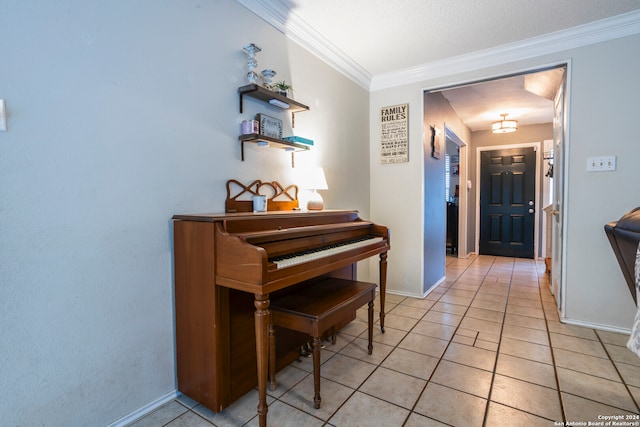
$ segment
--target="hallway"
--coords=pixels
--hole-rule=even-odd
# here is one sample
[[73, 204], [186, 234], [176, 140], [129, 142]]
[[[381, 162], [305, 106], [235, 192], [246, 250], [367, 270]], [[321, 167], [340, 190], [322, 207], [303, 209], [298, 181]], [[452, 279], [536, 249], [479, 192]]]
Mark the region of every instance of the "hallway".
[[[607, 425], [604, 417], [618, 416], [616, 425], [640, 425], [640, 359], [625, 347], [628, 336], [563, 324], [559, 320], [542, 261], [484, 256], [476, 256], [468, 259], [447, 258], [447, 279], [423, 300], [387, 294], [385, 332], [375, 329], [373, 356], [366, 353], [366, 310], [361, 309], [357, 319], [341, 330], [335, 346], [327, 342], [322, 354], [322, 408], [313, 409], [313, 386], [311, 359], [305, 358], [290, 365], [279, 373], [277, 391], [269, 391], [269, 426], [406, 426], [550, 426], [592, 421]], [[131, 426], [257, 426], [257, 394], [254, 390], [221, 413], [215, 414], [183, 395], [136, 422]]]

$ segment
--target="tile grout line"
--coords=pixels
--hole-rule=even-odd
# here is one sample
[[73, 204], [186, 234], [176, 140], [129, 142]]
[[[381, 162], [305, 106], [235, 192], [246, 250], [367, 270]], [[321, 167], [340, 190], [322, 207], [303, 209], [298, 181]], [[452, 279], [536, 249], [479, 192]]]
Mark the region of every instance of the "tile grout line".
[[500, 333], [498, 337], [498, 345], [496, 349], [496, 354], [489, 388], [489, 392], [487, 396], [483, 420], [482, 426], [487, 426], [487, 420], [489, 412], [489, 407], [491, 403], [491, 399], [494, 385], [497, 367], [502, 341], [502, 335], [506, 318], [507, 310], [513, 277], [513, 270], [515, 267], [515, 261], [512, 265], [511, 273], [506, 298], [503, 316], [500, 328]]
[[[500, 344], [498, 347], [496, 354], [496, 360], [492, 376], [492, 380], [490, 392], [487, 402], [487, 406], [485, 414], [485, 426], [486, 424], [486, 417], [488, 413], [488, 406], [491, 401], [491, 396], [493, 389], [493, 385], [497, 369], [497, 365], [500, 347], [502, 340], [502, 331], [506, 322], [506, 305], [500, 336]], [[495, 402], [518, 411], [549, 420], [551, 423], [553, 421], [537, 413], [532, 412], [503, 403]], [[511, 292], [511, 287], [513, 279], [513, 271], [517, 271], [515, 263], [518, 259], [514, 259], [514, 266], [512, 270], [512, 275], [509, 284], [509, 291], [507, 297], [507, 305], [508, 303], [508, 298]], [[538, 289], [538, 294], [540, 293], [539, 276], [536, 268], [536, 277]], [[541, 385], [514, 377], [508, 377], [528, 383], [540, 386]], [[542, 300], [540, 296], [540, 301], [542, 304]], [[534, 264], [537, 261], [533, 260]], [[518, 356], [512, 356], [515, 357], [521, 358]], [[551, 387], [541, 386], [544, 387], [549, 388]], [[513, 339], [520, 340], [515, 338]]]
[[[411, 413], [420, 413], [415, 412], [415, 408], [425, 392], [428, 385], [432, 380], [435, 373], [442, 361], [446, 352], [450, 346], [456, 334], [460, 328], [460, 324], [469, 310], [473, 301], [477, 295], [482, 286], [482, 282], [476, 290], [474, 294], [474, 297], [469, 305], [461, 316], [461, 321], [457, 324], [453, 333], [446, 346], [439, 357], [437, 362], [427, 380], [423, 388], [411, 409]], [[439, 302], [442, 297], [450, 290], [452, 286], [456, 284], [460, 278], [468, 269], [472, 265], [477, 261], [479, 257], [476, 257], [473, 262], [470, 263], [456, 279], [455, 281], [451, 283], [446, 292], [445, 291], [435, 302]], [[491, 268], [489, 267], [483, 277], [483, 283]], [[437, 420], [435, 418], [427, 417], [428, 418], [444, 423], [443, 421]], [[491, 266], [495, 263], [495, 258], [494, 256]], [[404, 426], [408, 422], [409, 416], [403, 425]], [[460, 390], [453, 389], [464, 393], [471, 394]], [[432, 306], [425, 315], [434, 307]], [[443, 387], [451, 388], [452, 387], [444, 386]], [[485, 411], [485, 417], [486, 415], [486, 409]], [[446, 272], [446, 265], [445, 270]]]
[[[549, 327], [549, 318], [543, 304], [543, 314], [545, 322], [545, 326], [551, 355], [551, 359], [554, 373], [554, 376], [556, 384], [556, 388], [559, 401], [563, 425], [566, 425], [567, 420], [564, 402], [562, 395], [557, 367], [555, 352], [554, 346], [552, 345], [551, 334]], [[539, 294], [542, 301], [542, 288], [541, 290], [539, 275], [538, 276], [538, 282]]]
[[595, 331], [598, 340], [602, 346], [610, 361], [619, 377], [627, 392], [636, 406], [639, 414], [640, 412], [640, 404], [636, 400], [628, 385], [624, 378], [620, 372], [609, 351], [605, 345], [597, 331]]

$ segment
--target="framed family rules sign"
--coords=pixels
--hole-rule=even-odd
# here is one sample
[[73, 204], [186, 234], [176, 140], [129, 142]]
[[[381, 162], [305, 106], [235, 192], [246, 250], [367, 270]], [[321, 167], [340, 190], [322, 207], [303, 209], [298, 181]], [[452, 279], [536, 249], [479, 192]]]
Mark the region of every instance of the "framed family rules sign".
[[381, 163], [386, 164], [408, 162], [408, 104], [403, 104], [381, 108], [380, 113], [381, 132], [380, 153]]

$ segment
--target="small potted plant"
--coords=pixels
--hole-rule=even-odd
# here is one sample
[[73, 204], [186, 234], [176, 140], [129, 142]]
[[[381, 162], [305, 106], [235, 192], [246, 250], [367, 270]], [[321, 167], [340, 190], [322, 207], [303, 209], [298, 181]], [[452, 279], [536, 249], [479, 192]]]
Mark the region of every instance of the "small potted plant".
[[274, 84], [273, 85], [273, 86], [278, 93], [284, 96], [288, 96], [288, 91], [292, 90], [292, 87], [283, 80]]

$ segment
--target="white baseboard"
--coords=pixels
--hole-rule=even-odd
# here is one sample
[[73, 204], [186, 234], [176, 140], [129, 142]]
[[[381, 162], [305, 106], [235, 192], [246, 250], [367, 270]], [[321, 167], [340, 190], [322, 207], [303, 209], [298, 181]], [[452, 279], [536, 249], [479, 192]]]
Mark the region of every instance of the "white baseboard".
[[631, 329], [622, 328], [605, 325], [594, 323], [571, 319], [564, 317], [560, 318], [561, 323], [569, 324], [588, 328], [593, 329], [600, 330], [628, 335], [632, 334], [631, 333]]
[[388, 290], [387, 288], [386, 294], [389, 295], [389, 294], [394, 295], [406, 297], [418, 298], [422, 298], [421, 297], [419, 294], [415, 294], [410, 292], [399, 291], [393, 290]]
[[123, 427], [141, 418], [155, 410], [174, 399], [178, 396], [178, 390], [174, 390], [166, 394], [153, 401], [142, 407], [134, 411], [122, 418], [108, 425], [107, 427]]
[[414, 298], [423, 299], [428, 295], [436, 288], [441, 284], [445, 282], [446, 278], [447, 277], [443, 277], [438, 281], [433, 285], [432, 285], [430, 289], [422, 294], [423, 295], [413, 293], [400, 291], [392, 290], [387, 289], [386, 293], [401, 296]]

